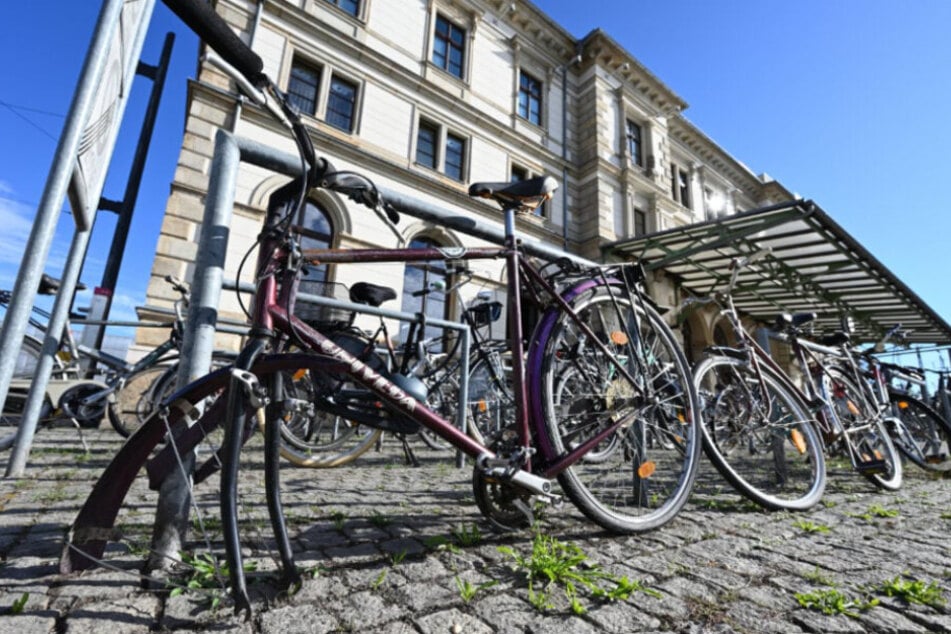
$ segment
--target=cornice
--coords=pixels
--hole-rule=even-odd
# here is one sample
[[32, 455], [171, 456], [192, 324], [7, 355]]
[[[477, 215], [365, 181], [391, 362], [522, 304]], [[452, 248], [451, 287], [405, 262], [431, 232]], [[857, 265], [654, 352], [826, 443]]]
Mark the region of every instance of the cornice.
[[745, 191], [754, 198], [759, 196], [764, 182], [756, 174], [740, 161], [734, 158], [682, 115], [668, 118], [668, 133], [671, 139], [679, 143], [691, 151], [708, 165], [727, 177], [735, 185], [742, 184]]

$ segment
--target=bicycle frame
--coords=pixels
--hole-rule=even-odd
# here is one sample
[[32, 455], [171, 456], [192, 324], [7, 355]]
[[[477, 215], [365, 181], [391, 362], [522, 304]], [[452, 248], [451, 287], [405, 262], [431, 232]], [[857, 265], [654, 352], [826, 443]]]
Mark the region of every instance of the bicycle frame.
[[[540, 372], [540, 351], [530, 352], [526, 369], [521, 321], [521, 284], [522, 274], [536, 288], [540, 288], [610, 360], [618, 374], [635, 384], [629, 369], [617, 360], [568, 304], [573, 294], [569, 292], [566, 300], [520, 253], [515, 233], [515, 206], [504, 207], [505, 243], [503, 247], [461, 249], [415, 248], [381, 249], [330, 249], [308, 250], [301, 254], [304, 261], [323, 264], [405, 262], [444, 260], [504, 259], [506, 263], [510, 332], [509, 343], [513, 359], [512, 378], [519, 449], [512, 456], [499, 460], [492, 450], [464, 434], [457, 426], [435, 413], [391, 381], [294, 315], [299, 270], [288, 264], [293, 254], [268, 227], [276, 227], [288, 202], [282, 199], [296, 189], [294, 180], [271, 196], [265, 221], [265, 231], [259, 251], [257, 284], [252, 313], [251, 339], [237, 360], [229, 392], [224, 443], [222, 448], [221, 501], [223, 530], [231, 581], [237, 603], [236, 609], [249, 608], [242, 566], [237, 521], [238, 456], [248, 426], [243, 417], [242, 394], [252, 395], [257, 388], [247, 375], [257, 356], [283, 335], [343, 365], [349, 378], [378, 396], [397, 415], [414, 420], [475, 460], [477, 464], [530, 494], [553, 500], [551, 478], [564, 471], [629, 421], [623, 417], [561, 456], [546, 442], [537, 448], [537, 458], [531, 440], [546, 437], [538, 428], [542, 415], [538, 396], [533, 408], [529, 403], [526, 385], [527, 372]], [[276, 425], [267, 425], [265, 432], [265, 471], [269, 512], [287, 583], [298, 581], [279, 496], [279, 431]], [[610, 281], [602, 275], [603, 280], [581, 283], [583, 290]], [[543, 320], [536, 329], [536, 334], [554, 325]], [[271, 388], [280, 394], [281, 378], [277, 378]], [[540, 473], [531, 473], [534, 465]]]

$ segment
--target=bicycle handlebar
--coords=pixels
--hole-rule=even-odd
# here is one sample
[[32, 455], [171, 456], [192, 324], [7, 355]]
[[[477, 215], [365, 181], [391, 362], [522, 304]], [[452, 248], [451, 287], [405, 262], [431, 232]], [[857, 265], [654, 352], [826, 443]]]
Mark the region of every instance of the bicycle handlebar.
[[256, 86], [266, 85], [267, 79], [263, 72], [263, 61], [232, 31], [227, 22], [217, 15], [212, 7], [202, 0], [163, 0], [164, 3], [204, 41], [221, 55], [227, 62], [233, 66], [249, 81]]

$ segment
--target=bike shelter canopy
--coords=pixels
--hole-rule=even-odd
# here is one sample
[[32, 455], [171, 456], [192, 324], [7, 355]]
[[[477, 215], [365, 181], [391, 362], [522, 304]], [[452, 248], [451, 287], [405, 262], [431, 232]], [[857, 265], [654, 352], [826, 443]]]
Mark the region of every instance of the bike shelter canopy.
[[827, 333], [842, 329], [845, 317], [850, 319], [852, 336], [859, 341], [875, 341], [896, 324], [908, 332], [909, 342], [923, 344], [951, 344], [951, 327], [915, 293], [812, 201], [792, 201], [613, 243], [603, 246], [604, 255], [639, 260], [647, 270], [663, 269], [692, 294], [705, 295], [728, 285], [732, 257], [761, 256], [740, 272], [733, 296], [738, 310], [770, 325], [780, 312], [817, 312], [816, 329]]

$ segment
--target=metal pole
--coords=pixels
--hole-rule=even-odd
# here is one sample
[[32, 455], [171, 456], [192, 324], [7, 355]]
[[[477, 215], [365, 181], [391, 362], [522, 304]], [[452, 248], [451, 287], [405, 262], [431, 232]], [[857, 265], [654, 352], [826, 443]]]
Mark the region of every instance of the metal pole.
[[[194, 276], [191, 287], [191, 299], [184, 330], [177, 385], [184, 385], [208, 372], [211, 362], [220, 296], [239, 164], [241, 154], [233, 135], [219, 129], [216, 139]], [[159, 493], [148, 568], [152, 570], [165, 570], [178, 559], [187, 533], [190, 504], [190, 486], [196, 460], [195, 453], [183, 457], [183, 469], [174, 471], [163, 481]]]
[[[47, 397], [46, 392], [50, 379], [53, 366], [53, 359], [59, 347], [61, 337], [67, 322], [72, 298], [71, 293], [59, 292], [56, 297], [45, 335], [42, 351], [32, 381], [18, 429], [13, 452], [7, 466], [5, 477], [18, 477], [23, 474], [35, 431], [44, 402]], [[62, 288], [75, 288], [88, 242], [91, 235], [91, 229], [75, 232], [61, 281]]]
[[[123, 0], [106, 0], [100, 13], [95, 32], [60, 140], [27, 244], [0, 333], [0, 403], [5, 403], [37, 289], [43, 272], [58, 220], [73, 171], [84, 128], [96, 96], [95, 91], [103, 75], [111, 38], [123, 7]], [[24, 415], [17, 433], [17, 447], [7, 467], [7, 477], [20, 475], [35, 431], [36, 417]], [[76, 279], [70, 283], [64, 278], [60, 293], [71, 298]], [[58, 340], [62, 330], [62, 322], [57, 330], [52, 330], [46, 334]], [[49, 378], [50, 365], [42, 360], [37, 369], [47, 367], [45, 381]], [[77, 232], [74, 241], [75, 245], [83, 232]], [[74, 209], [74, 214], [81, 214], [84, 210]], [[30, 391], [40, 392], [35, 384]]]
[[[158, 65], [153, 67], [140, 63], [138, 73], [153, 79], [153, 85], [128, 179], [105, 268], [100, 286], [111, 291], [115, 289], [142, 178], [164, 86], [175, 37], [173, 33], [167, 33]], [[108, 320], [113, 297], [111, 292], [107, 296], [102, 320]], [[105, 328], [99, 327], [95, 341], [95, 348], [101, 348]]]

